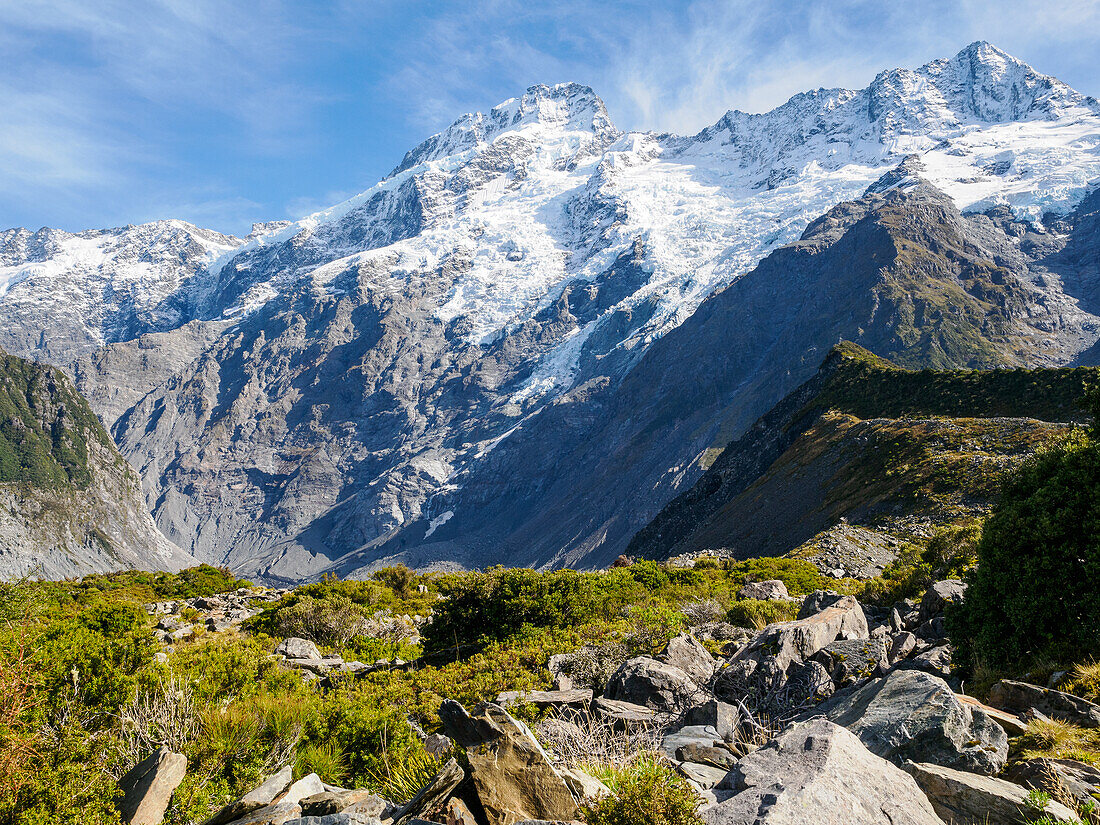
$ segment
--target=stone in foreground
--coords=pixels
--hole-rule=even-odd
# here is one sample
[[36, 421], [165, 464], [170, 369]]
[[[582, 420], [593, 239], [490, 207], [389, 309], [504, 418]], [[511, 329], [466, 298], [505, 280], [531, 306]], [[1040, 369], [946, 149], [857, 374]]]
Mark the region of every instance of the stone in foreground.
[[826, 720], [816, 719], [793, 725], [771, 742], [740, 760], [718, 787], [734, 793], [728, 799], [701, 812], [706, 825], [882, 825], [943, 825], [930, 804], [913, 779], [897, 767], [870, 752], [852, 733]]
[[573, 794], [529, 729], [497, 704], [483, 703], [470, 714], [457, 702], [447, 700], [441, 705], [439, 714], [447, 734], [465, 746], [474, 785], [490, 825], [508, 825], [524, 819], [570, 820], [577, 807]]
[[123, 820], [131, 825], [159, 825], [162, 821], [172, 794], [186, 775], [187, 759], [183, 754], [175, 753], [163, 746], [140, 762], [119, 780], [119, 785], [125, 796], [118, 806]]
[[[947, 821], [960, 825], [969, 824], [1030, 822], [1043, 815], [1027, 802], [1027, 789], [1008, 781], [930, 764], [907, 763], [906, 768], [930, 800], [937, 813]], [[1073, 823], [1078, 822], [1076, 815], [1062, 804], [1050, 801], [1042, 811], [1056, 822]]]

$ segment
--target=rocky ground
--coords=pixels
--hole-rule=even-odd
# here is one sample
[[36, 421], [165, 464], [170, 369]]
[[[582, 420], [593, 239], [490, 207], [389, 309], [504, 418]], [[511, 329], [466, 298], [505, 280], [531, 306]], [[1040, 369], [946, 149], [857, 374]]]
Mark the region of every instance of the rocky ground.
[[[799, 603], [797, 618], [751, 631], [721, 622], [708, 622], [672, 639], [658, 656], [636, 656], [603, 673], [594, 648], [550, 658], [554, 690], [504, 693], [471, 709], [447, 699], [438, 710], [443, 733], [424, 736], [426, 748], [443, 762], [442, 770], [405, 805], [396, 805], [366, 790], [331, 787], [313, 773], [294, 782], [289, 765], [209, 818], [204, 825], [406, 825], [425, 821], [453, 825], [511, 825], [575, 821], [579, 803], [610, 792], [602, 782], [575, 767], [576, 753], [616, 742], [620, 748], [652, 749], [690, 782], [699, 796], [701, 816], [707, 825], [802, 823], [889, 824], [1028, 822], [1078, 822], [1068, 803], [1085, 807], [1100, 791], [1100, 771], [1080, 761], [1047, 759], [1009, 760], [1010, 741], [1026, 731], [1029, 719], [1049, 719], [1100, 728], [1100, 706], [1048, 687], [1004, 680], [993, 687], [988, 705], [966, 695], [951, 668], [951, 646], [943, 629], [946, 604], [965, 598], [965, 584], [952, 580], [935, 582], [919, 602], [907, 599], [886, 610], [862, 606], [855, 598], [824, 590], [793, 599], [779, 580], [747, 584], [740, 597]], [[202, 625], [212, 632], [229, 632], [260, 605], [278, 598], [282, 591], [248, 588], [222, 596], [151, 605], [168, 645]], [[187, 760], [162, 748], [137, 766], [122, 780], [124, 818], [131, 823], [159, 823], [174, 789], [182, 781]], [[313, 680], [380, 667], [416, 667], [416, 662], [357, 663], [323, 656], [310, 641], [288, 637], [275, 650], [281, 663]], [[540, 708], [539, 722], [530, 727], [512, 714], [519, 704]]]

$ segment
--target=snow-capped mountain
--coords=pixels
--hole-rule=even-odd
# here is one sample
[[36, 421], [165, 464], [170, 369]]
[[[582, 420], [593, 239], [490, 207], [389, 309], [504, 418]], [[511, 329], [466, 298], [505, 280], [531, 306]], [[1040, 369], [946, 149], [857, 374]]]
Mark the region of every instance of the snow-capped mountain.
[[[1067, 293], [1062, 271], [1032, 272], [1038, 258], [980, 232], [1065, 245], [1081, 203], [1100, 179], [1100, 104], [982, 42], [949, 59], [881, 73], [864, 91], [822, 90], [801, 94], [766, 115], [732, 112], [694, 137], [619, 132], [593, 90], [574, 84], [535, 87], [485, 114], [468, 115], [412, 150], [384, 181], [342, 204], [290, 224], [261, 226], [243, 241], [171, 221], [98, 233], [8, 232], [0, 240], [0, 306], [9, 348], [72, 368], [141, 473], [157, 522], [169, 537], [200, 558], [233, 564], [248, 573], [293, 578], [335, 569], [346, 572], [398, 554], [413, 562], [486, 563], [582, 563], [620, 550], [633, 528], [594, 515], [632, 507], [634, 528], [698, 472], [695, 459], [719, 434], [705, 428], [662, 441], [660, 458], [615, 459], [635, 491], [575, 504], [569, 519], [551, 518], [560, 502], [539, 497], [581, 474], [601, 478], [600, 462], [666, 414], [635, 397], [636, 414], [595, 445], [599, 411], [612, 410], [655, 357], [648, 351], [777, 251], [842, 202], [931, 187], [956, 211], [995, 214], [961, 233], [1018, 272], [1022, 311], [1010, 320], [1051, 340], [996, 350], [1008, 361], [1067, 361], [1096, 341], [1095, 311]], [[790, 382], [803, 367], [746, 343], [737, 391], [756, 393], [746, 411], [778, 400], [784, 387], [758, 385], [763, 374]], [[592, 447], [570, 463], [515, 461], [535, 444], [554, 455]], [[774, 325], [785, 307], [764, 304], [730, 324]], [[541, 526], [536, 549], [517, 558], [516, 542]], [[906, 208], [928, 209], [938, 200], [913, 196]], [[506, 499], [514, 504], [489, 520], [477, 520]], [[737, 393], [731, 388], [705, 403], [729, 404]]]

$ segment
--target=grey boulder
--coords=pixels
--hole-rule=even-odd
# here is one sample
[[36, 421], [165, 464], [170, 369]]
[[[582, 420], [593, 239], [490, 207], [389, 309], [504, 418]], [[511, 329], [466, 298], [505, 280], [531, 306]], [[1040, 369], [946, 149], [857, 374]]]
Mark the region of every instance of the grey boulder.
[[996, 774], [1004, 767], [1008, 753], [1008, 738], [1004, 730], [981, 710], [961, 704], [943, 679], [919, 671], [899, 670], [865, 685], [849, 695], [837, 697], [821, 709], [827, 718], [853, 732], [874, 753], [899, 764], [908, 759], [933, 763], [985, 775]]
[[766, 580], [766, 581], [746, 583], [738, 593], [738, 599], [773, 600], [786, 600], [790, 597], [784, 582], [780, 580]]
[[762, 748], [741, 759], [717, 787], [733, 794], [701, 813], [706, 825], [887, 825], [943, 825], [930, 804], [911, 777], [892, 764], [871, 753], [851, 732], [821, 718], [793, 725]]
[[947, 605], [953, 603], [961, 603], [964, 599], [967, 587], [966, 583], [959, 580], [942, 580], [931, 585], [922, 597], [919, 609], [919, 621], [923, 623], [943, 613]]
[[668, 713], [678, 713], [706, 699], [706, 694], [686, 672], [677, 667], [649, 657], [641, 656], [628, 660], [610, 677], [605, 694], [605, 698], [644, 706], [654, 711]]
[[306, 639], [295, 637], [291, 637], [283, 640], [275, 649], [276, 655], [283, 655], [288, 659], [321, 660], [322, 656], [315, 643]]
[[706, 684], [714, 674], [716, 667], [715, 659], [705, 647], [693, 635], [685, 633], [677, 636], [670, 640], [658, 657], [662, 661], [682, 670], [698, 684]]

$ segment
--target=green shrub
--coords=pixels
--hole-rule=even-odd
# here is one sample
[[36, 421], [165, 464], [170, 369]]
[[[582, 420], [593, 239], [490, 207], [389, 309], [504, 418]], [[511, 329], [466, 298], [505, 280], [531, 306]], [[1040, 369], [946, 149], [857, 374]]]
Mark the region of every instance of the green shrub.
[[581, 814], [587, 825], [703, 825], [697, 812], [700, 800], [687, 781], [670, 768], [649, 760], [642, 760], [609, 778], [612, 795], [581, 806]]
[[948, 613], [949, 630], [962, 664], [972, 666], [980, 663], [993, 669], [1018, 667], [1040, 656], [1063, 661], [1100, 656], [1100, 600], [1095, 593], [1100, 576], [1100, 445], [1083, 432], [1077, 432], [1040, 451], [1015, 473], [986, 523], [977, 551], [978, 565], [968, 576], [969, 588], [961, 608]]
[[529, 569], [506, 569], [494, 568], [482, 574], [472, 574], [450, 583], [446, 600], [439, 604], [430, 622], [422, 632], [424, 651], [434, 652], [458, 645], [484, 646], [492, 641], [507, 639], [526, 626], [551, 629], [578, 626], [598, 615], [599, 607], [593, 576], [566, 570], [543, 574]]

